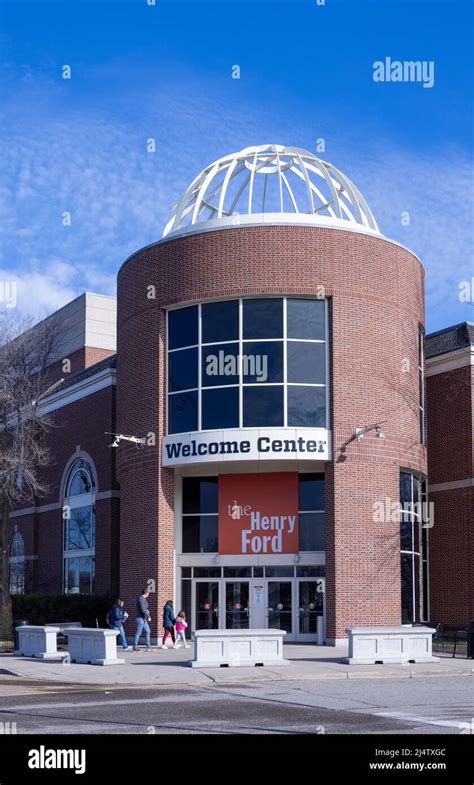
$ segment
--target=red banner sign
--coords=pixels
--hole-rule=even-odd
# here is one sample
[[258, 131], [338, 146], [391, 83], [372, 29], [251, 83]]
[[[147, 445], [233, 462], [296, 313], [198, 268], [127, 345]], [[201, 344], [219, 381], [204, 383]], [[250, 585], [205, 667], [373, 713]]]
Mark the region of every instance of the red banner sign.
[[298, 553], [298, 474], [293, 472], [283, 473], [227, 474], [219, 476], [219, 522], [218, 526], [219, 554], [251, 554]]

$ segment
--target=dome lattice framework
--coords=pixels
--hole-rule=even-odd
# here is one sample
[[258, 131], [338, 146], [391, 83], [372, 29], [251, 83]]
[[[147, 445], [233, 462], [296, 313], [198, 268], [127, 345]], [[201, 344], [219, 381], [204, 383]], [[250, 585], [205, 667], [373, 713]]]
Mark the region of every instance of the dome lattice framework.
[[271, 217], [276, 220], [292, 215], [295, 221], [319, 225], [340, 225], [346, 228], [356, 227], [365, 231], [379, 233], [376, 221], [366, 201], [352, 181], [331, 164], [318, 158], [312, 153], [301, 148], [276, 145], [246, 147], [240, 152], [225, 156], [208, 165], [191, 183], [174, 206], [164, 229], [163, 236], [184, 232], [207, 222], [230, 224], [238, 224], [242, 216], [253, 216], [255, 220], [269, 221]]

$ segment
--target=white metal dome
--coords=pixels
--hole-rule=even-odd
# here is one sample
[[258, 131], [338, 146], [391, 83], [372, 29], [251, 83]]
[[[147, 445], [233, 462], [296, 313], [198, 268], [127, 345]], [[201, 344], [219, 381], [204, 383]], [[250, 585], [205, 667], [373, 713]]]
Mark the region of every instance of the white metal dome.
[[219, 159], [205, 168], [192, 182], [175, 204], [164, 229], [163, 237], [183, 233], [246, 223], [290, 223], [332, 226], [379, 234], [377, 223], [363, 196], [352, 182], [331, 164], [324, 161], [304, 149], [279, 145], [251, 146]]

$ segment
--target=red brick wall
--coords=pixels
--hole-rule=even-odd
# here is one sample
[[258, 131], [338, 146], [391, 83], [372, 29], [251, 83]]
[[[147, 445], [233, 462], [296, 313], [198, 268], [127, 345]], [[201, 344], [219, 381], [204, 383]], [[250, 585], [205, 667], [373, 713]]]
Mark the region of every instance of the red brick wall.
[[457, 369], [427, 377], [426, 383], [427, 395], [427, 420], [429, 447], [429, 472], [430, 484], [437, 484], [474, 477], [473, 440], [473, 426], [474, 392], [473, 378], [474, 370], [472, 366], [466, 366]]
[[[472, 526], [474, 515], [474, 486], [431, 492], [430, 499], [434, 505], [434, 527], [429, 531], [431, 619], [450, 625], [463, 625], [474, 618], [474, 539], [472, 535]], [[473, 440], [474, 420], [474, 369], [472, 365], [427, 377], [427, 413], [429, 456], [429, 477], [430, 485], [467, 480], [474, 478]]]
[[[48, 379], [53, 383], [61, 378], [67, 379], [68, 377], [73, 375], [81, 370], [85, 369], [107, 357], [115, 354], [115, 351], [90, 347], [82, 347], [82, 348], [51, 364], [48, 369]], [[66, 373], [63, 366], [64, 360], [70, 360], [70, 371]]]
[[[48, 487], [48, 493], [36, 501], [36, 506], [57, 505], [55, 509], [14, 517], [10, 521], [10, 537], [16, 525], [24, 538], [26, 555], [37, 555], [38, 559], [28, 565], [28, 573], [34, 575], [29, 584], [29, 588], [37, 592], [62, 593], [62, 580], [63, 538], [60, 487], [66, 463], [75, 455], [77, 446], [91, 457], [97, 472], [97, 492], [118, 491], [119, 487], [115, 477], [115, 450], [109, 448], [112, 437], [105, 435], [104, 431], [115, 432], [115, 386], [110, 386], [57, 410], [51, 414], [53, 425], [47, 436], [47, 443], [51, 456], [51, 464], [42, 471], [42, 479]], [[96, 592], [101, 593], [118, 592], [119, 526], [119, 498], [96, 499]], [[34, 503], [31, 498], [22, 504], [22, 508], [32, 507]]]
[[[121, 537], [121, 591], [130, 602], [147, 578], [158, 580], [156, 597], [152, 597], [154, 624], [159, 623], [161, 606], [172, 592], [173, 550], [173, 499], [171, 470], [160, 467], [159, 437], [164, 434], [165, 366], [164, 306], [209, 298], [253, 294], [318, 294], [322, 285], [332, 305], [331, 388], [334, 461], [327, 465], [327, 637], [342, 637], [347, 624], [392, 624], [400, 622], [400, 579], [398, 525], [373, 523], [373, 503], [388, 497], [397, 502], [400, 466], [426, 473], [426, 451], [419, 445], [418, 398], [418, 325], [423, 322], [423, 270], [417, 259], [405, 249], [380, 239], [353, 232], [305, 227], [238, 227], [174, 239], [140, 250], [123, 265], [118, 275], [118, 374], [117, 427], [120, 432], [143, 435], [153, 430], [157, 435], [157, 446], [140, 451], [129, 445], [120, 446], [117, 465], [122, 494]], [[377, 422], [381, 422], [386, 435], [385, 441], [369, 434], [359, 443], [353, 441], [344, 447], [357, 428]], [[146, 296], [150, 286], [156, 287], [156, 300]]]

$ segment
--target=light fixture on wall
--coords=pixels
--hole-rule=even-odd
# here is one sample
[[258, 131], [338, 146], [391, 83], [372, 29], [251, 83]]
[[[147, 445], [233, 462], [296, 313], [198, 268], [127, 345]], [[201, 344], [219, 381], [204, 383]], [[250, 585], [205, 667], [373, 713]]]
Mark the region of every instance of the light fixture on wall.
[[355, 432], [355, 436], [357, 441], [361, 441], [365, 434], [371, 431], [375, 431], [375, 436], [378, 438], [385, 438], [385, 435], [380, 425], [376, 424], [360, 428], [356, 428]]
[[106, 435], [110, 435], [114, 436], [114, 440], [109, 446], [113, 448], [119, 447], [120, 441], [128, 441], [136, 444], [137, 448], [140, 446], [144, 446], [146, 442], [146, 438], [144, 437], [129, 436], [121, 434], [117, 434], [105, 431]]

